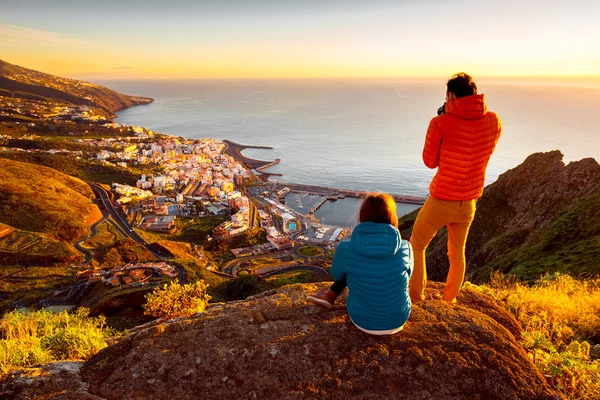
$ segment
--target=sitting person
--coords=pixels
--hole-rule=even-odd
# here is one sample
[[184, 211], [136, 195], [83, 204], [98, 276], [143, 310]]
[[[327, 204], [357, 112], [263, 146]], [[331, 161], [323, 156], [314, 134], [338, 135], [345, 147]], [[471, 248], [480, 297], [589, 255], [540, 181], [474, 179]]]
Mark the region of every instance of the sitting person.
[[408, 284], [413, 268], [413, 257], [411, 245], [400, 237], [395, 203], [391, 196], [384, 194], [371, 194], [361, 204], [359, 219], [360, 223], [352, 233], [351, 240], [341, 242], [336, 251], [330, 272], [336, 282], [328, 289], [321, 290], [317, 294], [307, 297], [310, 302], [330, 308], [345, 287], [350, 287], [346, 303], [350, 319], [359, 329], [369, 334], [380, 335], [394, 334], [402, 329], [410, 314], [411, 302], [408, 291]]

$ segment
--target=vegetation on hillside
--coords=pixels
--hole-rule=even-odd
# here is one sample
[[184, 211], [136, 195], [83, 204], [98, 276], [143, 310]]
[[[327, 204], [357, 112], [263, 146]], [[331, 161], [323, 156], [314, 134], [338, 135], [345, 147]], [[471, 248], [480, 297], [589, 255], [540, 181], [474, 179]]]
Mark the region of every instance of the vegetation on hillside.
[[108, 184], [115, 182], [125, 184], [134, 185], [143, 171], [133, 167], [125, 168], [112, 165], [105, 165], [98, 162], [87, 160], [69, 155], [61, 154], [35, 153], [31, 153], [16, 151], [8, 151], [6, 152], [0, 152], [0, 158], [3, 158], [52, 168], [65, 174], [86, 181], [90, 181]]
[[0, 134], [7, 135], [16, 138], [22, 139], [29, 138], [33, 135], [45, 138], [59, 138], [76, 140], [83, 139], [101, 139], [122, 137], [135, 135], [130, 127], [117, 127], [109, 125], [99, 125], [94, 123], [90, 123], [66, 121], [59, 121], [37, 120], [33, 125], [17, 124], [13, 122], [4, 122], [0, 123]]
[[[62, 150], [88, 152], [90, 150], [90, 146], [84, 143], [79, 143], [70, 138], [58, 137], [51, 137], [49, 138], [43, 138], [25, 139], [17, 138], [2, 140], [0, 140], [0, 146], [10, 148], [17, 148], [25, 150], [30, 150], [34, 149], [43, 150]], [[93, 150], [99, 150], [98, 148]]]
[[109, 221], [104, 221], [96, 226], [96, 234], [82, 243], [82, 246], [93, 251], [98, 256], [106, 252], [115, 245], [118, 240], [123, 239], [122, 235]]
[[221, 301], [229, 301], [242, 300], [250, 296], [258, 294], [275, 288], [276, 286], [255, 275], [243, 275], [231, 280], [225, 281], [213, 289], [210, 295], [212, 295]]
[[87, 310], [80, 309], [73, 313], [62, 312], [57, 314], [42, 310], [25, 314], [15, 311], [5, 314], [0, 321], [0, 374], [6, 374], [16, 368], [28, 367], [43, 363], [65, 360], [85, 359], [107, 346], [106, 339], [114, 333], [105, 327], [105, 321], [103, 317], [89, 318]]
[[523, 328], [522, 344], [530, 355], [533, 362], [547, 378], [548, 382], [571, 399], [600, 399], [600, 280], [578, 280], [566, 275], [558, 273], [544, 276], [531, 286], [495, 273], [488, 285], [477, 286], [467, 283], [464, 288], [480, 291], [496, 299], [517, 318]]
[[[61, 263], [77, 262], [82, 259], [81, 254], [70, 244], [52, 238], [45, 234], [14, 229], [10, 233], [0, 236], [0, 265], [9, 265], [14, 264], [27, 265], [49, 265]], [[0, 222], [0, 230], [4, 227], [9, 227]]]
[[508, 251], [504, 256], [494, 261], [489, 265], [491, 269], [513, 274], [522, 279], [533, 281], [543, 274], [557, 272], [568, 273], [574, 276], [585, 276], [600, 275], [600, 221], [600, 187], [597, 192], [578, 201], [539, 232], [536, 239], [522, 246], [514, 246], [509, 237], [498, 237], [497, 241], [504, 240], [507, 247], [515, 247], [513, 251]]
[[102, 217], [98, 208], [92, 201], [95, 197], [88, 185], [81, 181], [49, 168], [0, 158], [0, 221], [15, 228], [35, 232], [45, 233], [59, 240], [71, 241], [83, 234], [88, 226]]
[[274, 285], [276, 287], [278, 287], [290, 284], [307, 283], [311, 283], [318, 282], [327, 281], [331, 279], [328, 275], [320, 274], [310, 271], [295, 271], [277, 275], [266, 279], [267, 282]]
[[64, 264], [55, 266], [37, 266], [27, 267], [10, 265], [0, 267], [0, 314], [4, 311], [16, 306], [24, 307], [32, 305], [36, 302], [51, 295], [54, 291], [69, 287], [75, 283], [78, 270], [70, 264]]
[[117, 240], [109, 249], [106, 253], [102, 254], [98, 259], [101, 268], [108, 269], [128, 263], [143, 262], [153, 260], [154, 256], [143, 246], [129, 238]]

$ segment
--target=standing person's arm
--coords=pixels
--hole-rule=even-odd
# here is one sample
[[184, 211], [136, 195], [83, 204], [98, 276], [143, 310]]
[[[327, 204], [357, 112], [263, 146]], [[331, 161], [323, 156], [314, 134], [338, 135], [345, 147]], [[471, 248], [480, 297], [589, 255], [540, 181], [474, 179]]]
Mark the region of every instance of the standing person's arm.
[[437, 168], [439, 164], [439, 160], [440, 152], [442, 141], [442, 135], [441, 131], [438, 126], [435, 117], [430, 122], [429, 126], [427, 130], [424, 148], [422, 154], [424, 163], [427, 167], [432, 169]]

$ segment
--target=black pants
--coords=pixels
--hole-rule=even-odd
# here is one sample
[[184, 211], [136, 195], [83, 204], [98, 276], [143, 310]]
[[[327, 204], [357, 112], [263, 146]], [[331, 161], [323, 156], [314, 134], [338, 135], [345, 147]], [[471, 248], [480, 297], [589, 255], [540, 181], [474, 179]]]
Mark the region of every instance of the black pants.
[[345, 277], [343, 280], [336, 280], [330, 288], [330, 290], [331, 290], [338, 295], [340, 295], [342, 292], [347, 286], [347, 281]]

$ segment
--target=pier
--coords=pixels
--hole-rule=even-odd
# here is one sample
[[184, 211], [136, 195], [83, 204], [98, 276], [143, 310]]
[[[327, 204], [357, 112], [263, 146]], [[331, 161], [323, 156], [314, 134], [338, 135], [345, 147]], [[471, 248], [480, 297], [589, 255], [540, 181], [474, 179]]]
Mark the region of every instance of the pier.
[[[269, 163], [256, 168], [255, 169], [261, 173], [264, 173], [263, 170], [268, 168], [274, 165], [279, 164], [281, 160], [280, 159], [276, 159], [275, 161]], [[267, 173], [270, 175], [282, 176], [282, 174], [278, 173]]]
[[[364, 198], [371, 192], [365, 191], [343, 189], [319, 186], [311, 185], [278, 182], [277, 182], [277, 186], [282, 188], [287, 186], [291, 192], [300, 193], [305, 193], [324, 196], [327, 197], [325, 201], [342, 199], [346, 197]], [[426, 198], [420, 197], [397, 194], [390, 194], [395, 201], [401, 203], [421, 205], [425, 203]], [[322, 204], [319, 201], [319, 208]]]
[[317, 210], [326, 202], [331, 199], [329, 195], [325, 195], [322, 199], [311, 208], [308, 213], [307, 216], [312, 217]]

